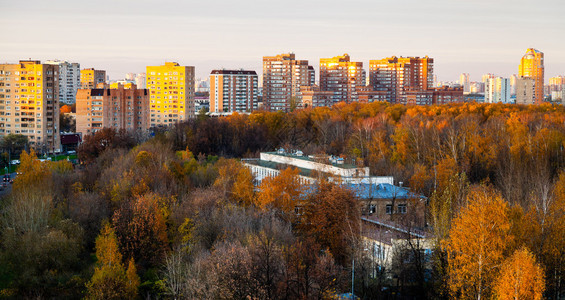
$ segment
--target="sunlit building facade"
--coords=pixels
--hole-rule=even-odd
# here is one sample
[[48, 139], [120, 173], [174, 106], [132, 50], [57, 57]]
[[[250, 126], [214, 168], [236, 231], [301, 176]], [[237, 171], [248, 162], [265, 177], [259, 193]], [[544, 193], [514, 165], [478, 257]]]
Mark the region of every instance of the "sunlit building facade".
[[209, 98], [210, 106], [210, 112], [250, 112], [257, 109], [258, 81], [258, 77], [255, 71], [237, 70], [212, 70], [210, 77], [210, 94]]
[[263, 104], [266, 109], [274, 111], [278, 110], [287, 111], [301, 102], [301, 87], [306, 86], [310, 86], [314, 84], [315, 74], [313, 67], [309, 66], [307, 60], [297, 60], [293, 52], [288, 54], [282, 54], [274, 56], [267, 56], [263, 57], [263, 88], [262, 93]]
[[356, 102], [359, 100], [357, 88], [365, 85], [366, 78], [362, 62], [351, 62], [349, 54], [344, 54], [344, 55], [331, 58], [324, 58], [320, 59], [320, 89], [323, 91], [329, 91], [333, 92], [333, 103], [342, 102]]
[[462, 73], [460, 76], [459, 84], [463, 87], [463, 92], [466, 93], [470, 93], [470, 77], [468, 73]]
[[102, 84], [106, 83], [106, 71], [104, 70], [97, 70], [93, 68], [87, 68], [89, 69], [85, 69], [81, 70], [80, 79], [81, 84], [81, 88], [95, 88], [99, 85], [97, 84]]
[[181, 66], [175, 62], [167, 62], [161, 66], [146, 66], [147, 82], [147, 88], [150, 93], [150, 126], [153, 127], [167, 126], [187, 120], [195, 115], [194, 92], [195, 67], [191, 66]]
[[391, 103], [407, 104], [406, 91], [410, 90], [412, 91], [419, 90], [424, 91], [433, 88], [434, 79], [433, 72], [433, 58], [425, 57], [391, 57], [379, 60], [370, 60], [369, 65], [370, 86], [376, 91], [387, 91], [387, 100]]
[[528, 48], [526, 54], [522, 57], [519, 69], [519, 76], [525, 78], [529, 78], [533, 79], [534, 87], [533, 104], [541, 104], [544, 100], [544, 53], [538, 50], [532, 48]]
[[511, 87], [509, 78], [496, 77], [494, 78], [487, 78], [485, 85], [485, 103], [510, 103], [511, 95]]
[[60, 149], [59, 114], [59, 66], [55, 64], [43, 64], [39, 61], [27, 60], [22, 60], [17, 64], [0, 64], [0, 136], [11, 134], [21, 134], [27, 136], [30, 144], [40, 152], [53, 152]]

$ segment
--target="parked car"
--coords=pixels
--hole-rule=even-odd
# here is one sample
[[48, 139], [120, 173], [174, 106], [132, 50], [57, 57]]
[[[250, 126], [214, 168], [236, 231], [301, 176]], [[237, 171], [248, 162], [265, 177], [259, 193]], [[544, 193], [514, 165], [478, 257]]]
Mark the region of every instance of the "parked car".
[[3, 176], [3, 181], [4, 183], [12, 181], [11, 180], [11, 176], [6, 174], [6, 175]]
[[76, 151], [75, 150], [74, 150], [67, 151], [67, 154], [72, 155], [72, 154], [76, 154]]
[[20, 164], [20, 160], [11, 160], [11, 162], [10, 163], [14, 165]]

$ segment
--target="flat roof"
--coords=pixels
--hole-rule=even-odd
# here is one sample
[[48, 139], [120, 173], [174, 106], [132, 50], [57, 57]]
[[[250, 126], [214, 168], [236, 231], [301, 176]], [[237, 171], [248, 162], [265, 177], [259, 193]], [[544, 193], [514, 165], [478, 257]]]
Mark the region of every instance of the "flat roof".
[[[283, 154], [276, 152], [263, 152], [265, 153], [273, 155], [279, 155], [277, 156], [287, 157], [304, 160], [304, 161], [315, 162], [317, 161], [311, 159], [310, 157], [306, 156], [298, 156], [288, 153]], [[340, 168], [347, 169], [353, 169], [362, 168], [364, 167], [359, 167], [355, 165], [351, 164], [338, 164], [332, 163], [328, 160], [325, 162], [318, 162], [319, 163], [330, 165]]]

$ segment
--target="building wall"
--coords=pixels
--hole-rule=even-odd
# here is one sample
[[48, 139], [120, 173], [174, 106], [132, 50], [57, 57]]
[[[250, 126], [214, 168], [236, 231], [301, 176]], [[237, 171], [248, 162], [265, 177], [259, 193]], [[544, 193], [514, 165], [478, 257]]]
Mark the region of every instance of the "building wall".
[[149, 94], [147, 89], [137, 89], [134, 84], [129, 88], [125, 88], [122, 84], [114, 88], [90, 89], [79, 89], [77, 93], [76, 114], [76, 120], [77, 132], [81, 132], [84, 135], [92, 134], [103, 128], [113, 128], [119, 130], [147, 130], [150, 124], [149, 119]]
[[327, 107], [333, 106], [333, 97], [334, 93], [330, 91], [321, 91], [319, 87], [315, 85], [311, 85], [313, 86], [308, 86], [302, 87], [301, 94], [302, 92], [302, 98], [301, 107], [304, 108]]
[[485, 103], [510, 103], [511, 95], [511, 87], [509, 78], [496, 77], [494, 78], [487, 78], [485, 85]]
[[301, 103], [301, 86], [311, 86], [314, 75], [314, 71], [312, 67], [308, 65], [308, 60], [296, 60], [294, 53], [289, 54], [282, 54], [274, 56], [267, 56], [263, 57], [263, 104], [267, 109], [272, 111], [279, 110], [288, 111], [291, 107], [291, 102]]
[[102, 84], [106, 83], [106, 71], [104, 70], [96, 70], [92, 68], [88, 68], [90, 69], [85, 69], [81, 70], [80, 80], [81, 82], [81, 88], [95, 88], [99, 85], [97, 84]]
[[147, 66], [146, 70], [147, 78], [147, 87], [150, 93], [151, 112], [150, 113], [150, 127], [165, 126], [169, 126], [186, 120], [195, 116], [194, 91], [194, 82], [195, 68], [192, 66], [181, 66], [175, 62], [167, 62], [163, 66]]
[[427, 90], [433, 88], [434, 77], [433, 74], [433, 59], [426, 57], [422, 58], [418, 57], [396, 57], [392, 57], [379, 60], [371, 60], [369, 64], [370, 68], [369, 74], [370, 80], [370, 84], [375, 91], [387, 91], [387, 98], [390, 103], [395, 103], [406, 104], [406, 90]]
[[46, 152], [52, 152], [60, 149], [59, 114], [59, 66], [43, 64], [39, 61], [21, 61], [17, 64], [0, 64], [0, 137], [9, 134], [21, 134], [27, 136], [30, 144], [39, 151]]
[[255, 71], [231, 70], [213, 70], [210, 76], [210, 112], [249, 112], [257, 109], [258, 77]]
[[59, 102], [71, 105], [76, 102], [76, 93], [80, 85], [80, 80], [81, 72], [79, 63], [71, 63], [64, 61], [54, 60], [50, 60], [45, 62], [45, 64], [55, 65], [59, 65]]
[[359, 101], [357, 87], [365, 86], [365, 78], [362, 62], [351, 62], [349, 54], [344, 54], [344, 55], [331, 58], [320, 58], [320, 89], [323, 91], [329, 91], [333, 92], [333, 103], [342, 102], [355, 102]]
[[516, 84], [516, 104], [524, 104], [526, 105], [535, 104], [535, 80], [531, 78], [523, 77], [517, 79]]
[[262, 152], [260, 155], [260, 159], [264, 161], [269, 161], [284, 164], [290, 165], [301, 168], [308, 169], [343, 177], [365, 177], [370, 175], [368, 167], [360, 168], [344, 168], [317, 162], [305, 159], [296, 158], [291, 156], [287, 156], [269, 153]]
[[534, 89], [533, 102], [536, 104], [541, 104], [544, 100], [544, 54], [540, 51], [532, 48], [528, 48], [526, 54], [522, 57], [519, 69], [519, 76], [533, 79]]

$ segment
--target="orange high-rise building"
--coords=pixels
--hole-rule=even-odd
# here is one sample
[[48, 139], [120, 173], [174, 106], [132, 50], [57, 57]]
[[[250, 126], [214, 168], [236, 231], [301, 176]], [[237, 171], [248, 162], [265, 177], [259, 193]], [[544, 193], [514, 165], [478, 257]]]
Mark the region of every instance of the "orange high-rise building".
[[541, 104], [544, 99], [544, 54], [540, 51], [532, 48], [528, 48], [526, 54], [522, 57], [519, 69], [519, 76], [523, 78], [529, 78], [533, 79], [534, 87], [534, 94], [532, 100], [534, 104]]
[[255, 71], [237, 70], [212, 70], [210, 77], [210, 94], [209, 98], [210, 104], [210, 112], [250, 112], [257, 109], [258, 77]]
[[419, 90], [426, 91], [433, 88], [433, 58], [425, 57], [398, 57], [395, 56], [383, 59], [370, 61], [370, 84], [374, 91], [387, 91], [387, 100], [392, 103], [396, 103], [407, 104], [406, 91], [415, 91]]
[[263, 57], [263, 104], [269, 110], [279, 110], [288, 111], [293, 105], [296, 106], [301, 102], [301, 87], [313, 85], [315, 76], [313, 67], [309, 66], [307, 60], [296, 60], [294, 53], [271, 56], [267, 56]]
[[80, 84], [81, 88], [85, 89], [92, 88], [96, 88], [99, 84], [103, 83], [102, 84], [106, 82], [106, 71], [104, 70], [96, 70], [93, 68], [87, 68], [89, 69], [85, 69], [81, 70], [80, 79]]
[[362, 62], [351, 62], [349, 54], [344, 54], [344, 55], [331, 58], [320, 58], [320, 89], [323, 91], [329, 91], [333, 92], [333, 103], [344, 101], [347, 102], [356, 102], [359, 100], [357, 88], [365, 85], [365, 73]]

